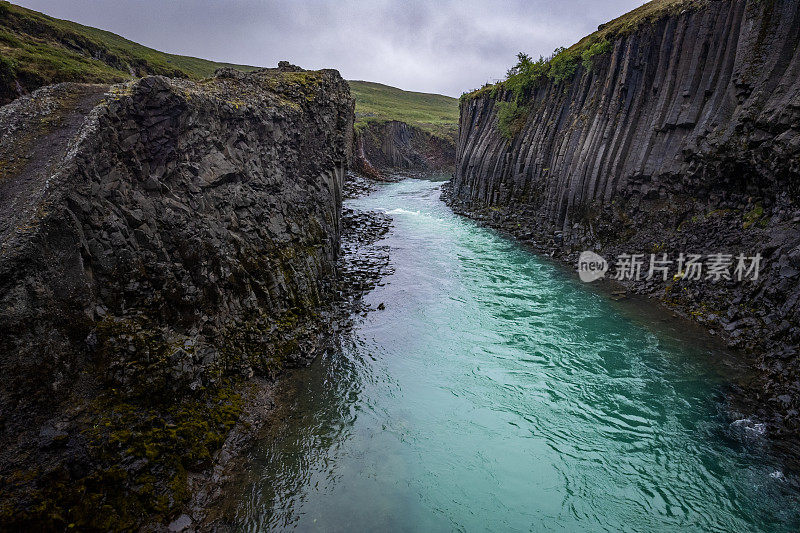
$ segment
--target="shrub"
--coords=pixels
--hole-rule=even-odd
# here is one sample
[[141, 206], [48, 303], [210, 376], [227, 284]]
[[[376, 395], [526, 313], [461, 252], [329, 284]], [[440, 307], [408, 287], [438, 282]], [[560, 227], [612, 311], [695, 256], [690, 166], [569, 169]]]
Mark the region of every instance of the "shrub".
[[594, 57], [610, 53], [614, 47], [611, 42], [603, 38], [587, 46], [568, 49], [562, 47], [556, 48], [551, 56], [547, 58], [540, 56], [538, 60], [534, 60], [527, 54], [520, 51], [517, 55], [517, 63], [507, 71], [505, 80], [496, 84], [487, 84], [475, 91], [461, 95], [461, 102], [475, 97], [488, 95], [492, 99], [496, 99], [501, 96], [501, 89], [505, 90], [514, 102], [519, 103], [526, 101], [533, 90], [542, 85], [543, 80], [549, 79], [558, 84], [568, 80], [574, 76], [581, 63], [588, 72], [592, 69]]
[[540, 85], [547, 77], [558, 83], [571, 78], [577, 69], [581, 55], [576, 51], [558, 47], [549, 58], [540, 57], [535, 61], [525, 53], [520, 52], [517, 56], [517, 63], [507, 71], [507, 79], [501, 84], [510, 94], [515, 101], [524, 101], [531, 91]]
[[595, 56], [609, 54], [612, 50], [612, 45], [610, 41], [602, 40], [594, 43], [584, 50], [581, 55], [584, 68], [589, 72], [591, 71], [594, 63], [593, 59]]
[[547, 72], [547, 60], [540, 56], [538, 60], [534, 61], [526, 54], [520, 52], [517, 57], [518, 63], [507, 72], [507, 80], [502, 84], [509, 92], [515, 100], [522, 100], [532, 89], [536, 88], [545, 77]]
[[528, 107], [517, 104], [517, 101], [511, 101], [509, 102], [498, 102], [497, 107], [498, 129], [503, 137], [510, 141], [522, 130], [528, 113]]
[[573, 76], [578, 66], [578, 56], [577, 52], [568, 50], [562, 47], [555, 50], [553, 55], [549, 62], [550, 70], [549, 68], [548, 76], [557, 83], [564, 81]]

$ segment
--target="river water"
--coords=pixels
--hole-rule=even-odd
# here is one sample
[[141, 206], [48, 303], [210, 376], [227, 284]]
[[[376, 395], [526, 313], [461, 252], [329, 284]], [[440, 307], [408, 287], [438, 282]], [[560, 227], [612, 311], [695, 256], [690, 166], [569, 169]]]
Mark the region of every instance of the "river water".
[[251, 455], [249, 464], [227, 496], [228, 516], [235, 531], [254, 531], [293, 528], [316, 531], [794, 531], [800, 527], [797, 495], [791, 479], [765, 451], [759, 426], [743, 419], [732, 424], [723, 407], [724, 393], [735, 372], [729, 356], [685, 329], [608, 299], [577, 281], [577, 277], [493, 232], [455, 215], [439, 199], [440, 183], [412, 179], [386, 185], [367, 197], [348, 202], [353, 209], [386, 211], [395, 223], [386, 239], [394, 272], [365, 298], [376, 309], [358, 320], [353, 334], [342, 337], [342, 348], [284, 379], [278, 386], [275, 420]]

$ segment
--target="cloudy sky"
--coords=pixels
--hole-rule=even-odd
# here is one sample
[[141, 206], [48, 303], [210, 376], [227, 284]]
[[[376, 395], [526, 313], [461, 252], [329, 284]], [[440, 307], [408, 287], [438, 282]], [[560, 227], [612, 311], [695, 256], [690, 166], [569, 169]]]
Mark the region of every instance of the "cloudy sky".
[[11, 0], [18, 4], [55, 16], [112, 31], [134, 41], [164, 51], [222, 61], [270, 67], [285, 59], [306, 68], [337, 68], [345, 78], [375, 81], [411, 90], [457, 95], [502, 77], [520, 50], [535, 56], [549, 55], [556, 46], [570, 45], [603, 23], [642, 4], [645, 0], [441, 0], [435, 1], [397, 0]]

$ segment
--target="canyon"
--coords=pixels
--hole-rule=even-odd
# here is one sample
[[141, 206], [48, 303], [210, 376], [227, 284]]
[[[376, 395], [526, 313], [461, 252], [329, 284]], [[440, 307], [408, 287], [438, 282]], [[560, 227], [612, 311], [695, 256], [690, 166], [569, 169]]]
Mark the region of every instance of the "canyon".
[[[419, 529], [480, 529], [490, 523], [523, 530], [536, 523], [622, 530], [635, 516], [650, 529], [695, 524], [730, 530], [797, 524], [795, 480], [800, 422], [800, 4], [797, 0], [656, 0], [600, 27], [580, 42], [535, 63], [522, 54], [506, 80], [454, 98], [345, 79], [335, 69], [305, 70], [282, 60], [275, 69], [229, 64], [158, 52], [113, 34], [0, 2], [0, 424], [0, 530], [191, 530], [356, 524], [363, 530], [414, 523]], [[573, 279], [580, 252], [590, 250], [613, 262], [624, 255], [739, 254], [762, 257], [758, 279], [689, 280], [679, 275], [603, 284], [600, 295]], [[522, 465], [535, 481], [515, 484]]]
[[[354, 104], [346, 82], [334, 71], [307, 71], [283, 62], [279, 68], [244, 73], [228, 68], [201, 82], [155, 76], [116, 86], [66, 83], [42, 88], [0, 109], [2, 167], [0, 233], [0, 320], [4, 326], [0, 344], [2, 436], [3, 523], [56, 528], [72, 523], [86, 528], [131, 528], [151, 514], [166, 516], [188, 497], [187, 470], [206, 468], [241, 413], [241, 395], [235, 384], [254, 375], [272, 378], [285, 368], [309, 363], [316, 355], [325, 337], [325, 321], [319, 317], [334, 294], [344, 176], [352, 146]], [[98, 501], [113, 502], [110, 512], [98, 515], [92, 508]]]
[[392, 120], [380, 123], [368, 123], [361, 129], [356, 131], [354, 153], [356, 159], [355, 168], [362, 174], [378, 180], [384, 180], [392, 174], [451, 174], [455, 166], [455, 141], [447, 136], [437, 136], [418, 127], [401, 121]]
[[[759, 418], [769, 424], [771, 433], [793, 448], [799, 426], [800, 370], [796, 351], [800, 341], [800, 212], [797, 177], [800, 164], [800, 6], [797, 1], [711, 0], [679, 3], [653, 2], [600, 28], [598, 32], [550, 60], [567, 66], [565, 75], [546, 75], [519, 97], [502, 83], [462, 96], [457, 169], [446, 196], [453, 209], [511, 233], [538, 250], [575, 265], [581, 250], [595, 250], [610, 260], [624, 253], [676, 257], [681, 253], [763, 255], [759, 279], [753, 283], [729, 280], [688, 282], [673, 276], [638, 282], [622, 280], [628, 290], [658, 298], [676, 312], [697, 321], [734, 348], [748, 352], [759, 377], [746, 394], [755, 399]], [[519, 101], [519, 110], [503, 133], [499, 111]]]
[[350, 81], [351, 90], [356, 100], [356, 113], [354, 147], [354, 168], [363, 175], [382, 181], [391, 180], [392, 176], [430, 174], [450, 175], [455, 168], [456, 146], [458, 123], [458, 100], [442, 95], [414, 92], [372, 82]]

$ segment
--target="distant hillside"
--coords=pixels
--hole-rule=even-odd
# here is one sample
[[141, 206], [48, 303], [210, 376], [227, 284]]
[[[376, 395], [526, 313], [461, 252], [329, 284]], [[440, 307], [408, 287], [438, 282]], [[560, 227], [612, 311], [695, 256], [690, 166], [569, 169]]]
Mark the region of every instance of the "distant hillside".
[[[211, 76], [216, 69], [226, 66], [245, 71], [253, 70], [258, 67], [216, 62], [198, 58], [165, 53], [144, 46], [107, 31], [56, 18], [0, 0], [0, 105], [7, 103], [23, 93], [30, 92], [42, 86], [67, 81], [106, 83], [120, 82], [151, 74], [198, 79]], [[377, 83], [351, 80], [350, 86], [356, 100], [357, 126], [363, 126], [368, 122], [396, 120], [413, 125], [438, 136], [453, 138], [458, 127], [458, 100], [447, 96], [406, 91]]]
[[141, 45], [110, 32], [55, 18], [0, 0], [0, 104], [9, 102], [24, 92], [29, 92], [41, 86], [67, 81], [94, 82], [119, 82], [150, 74], [160, 74], [172, 77], [201, 78], [210, 76], [218, 67], [229, 66], [248, 71], [256, 67], [220, 63], [192, 57], [164, 53]]
[[442, 95], [407, 91], [378, 83], [362, 81], [349, 81], [352, 93], [356, 100], [356, 128], [363, 127], [367, 122], [395, 120], [413, 125], [431, 133], [442, 136], [453, 137], [457, 131], [459, 116], [458, 99]]

